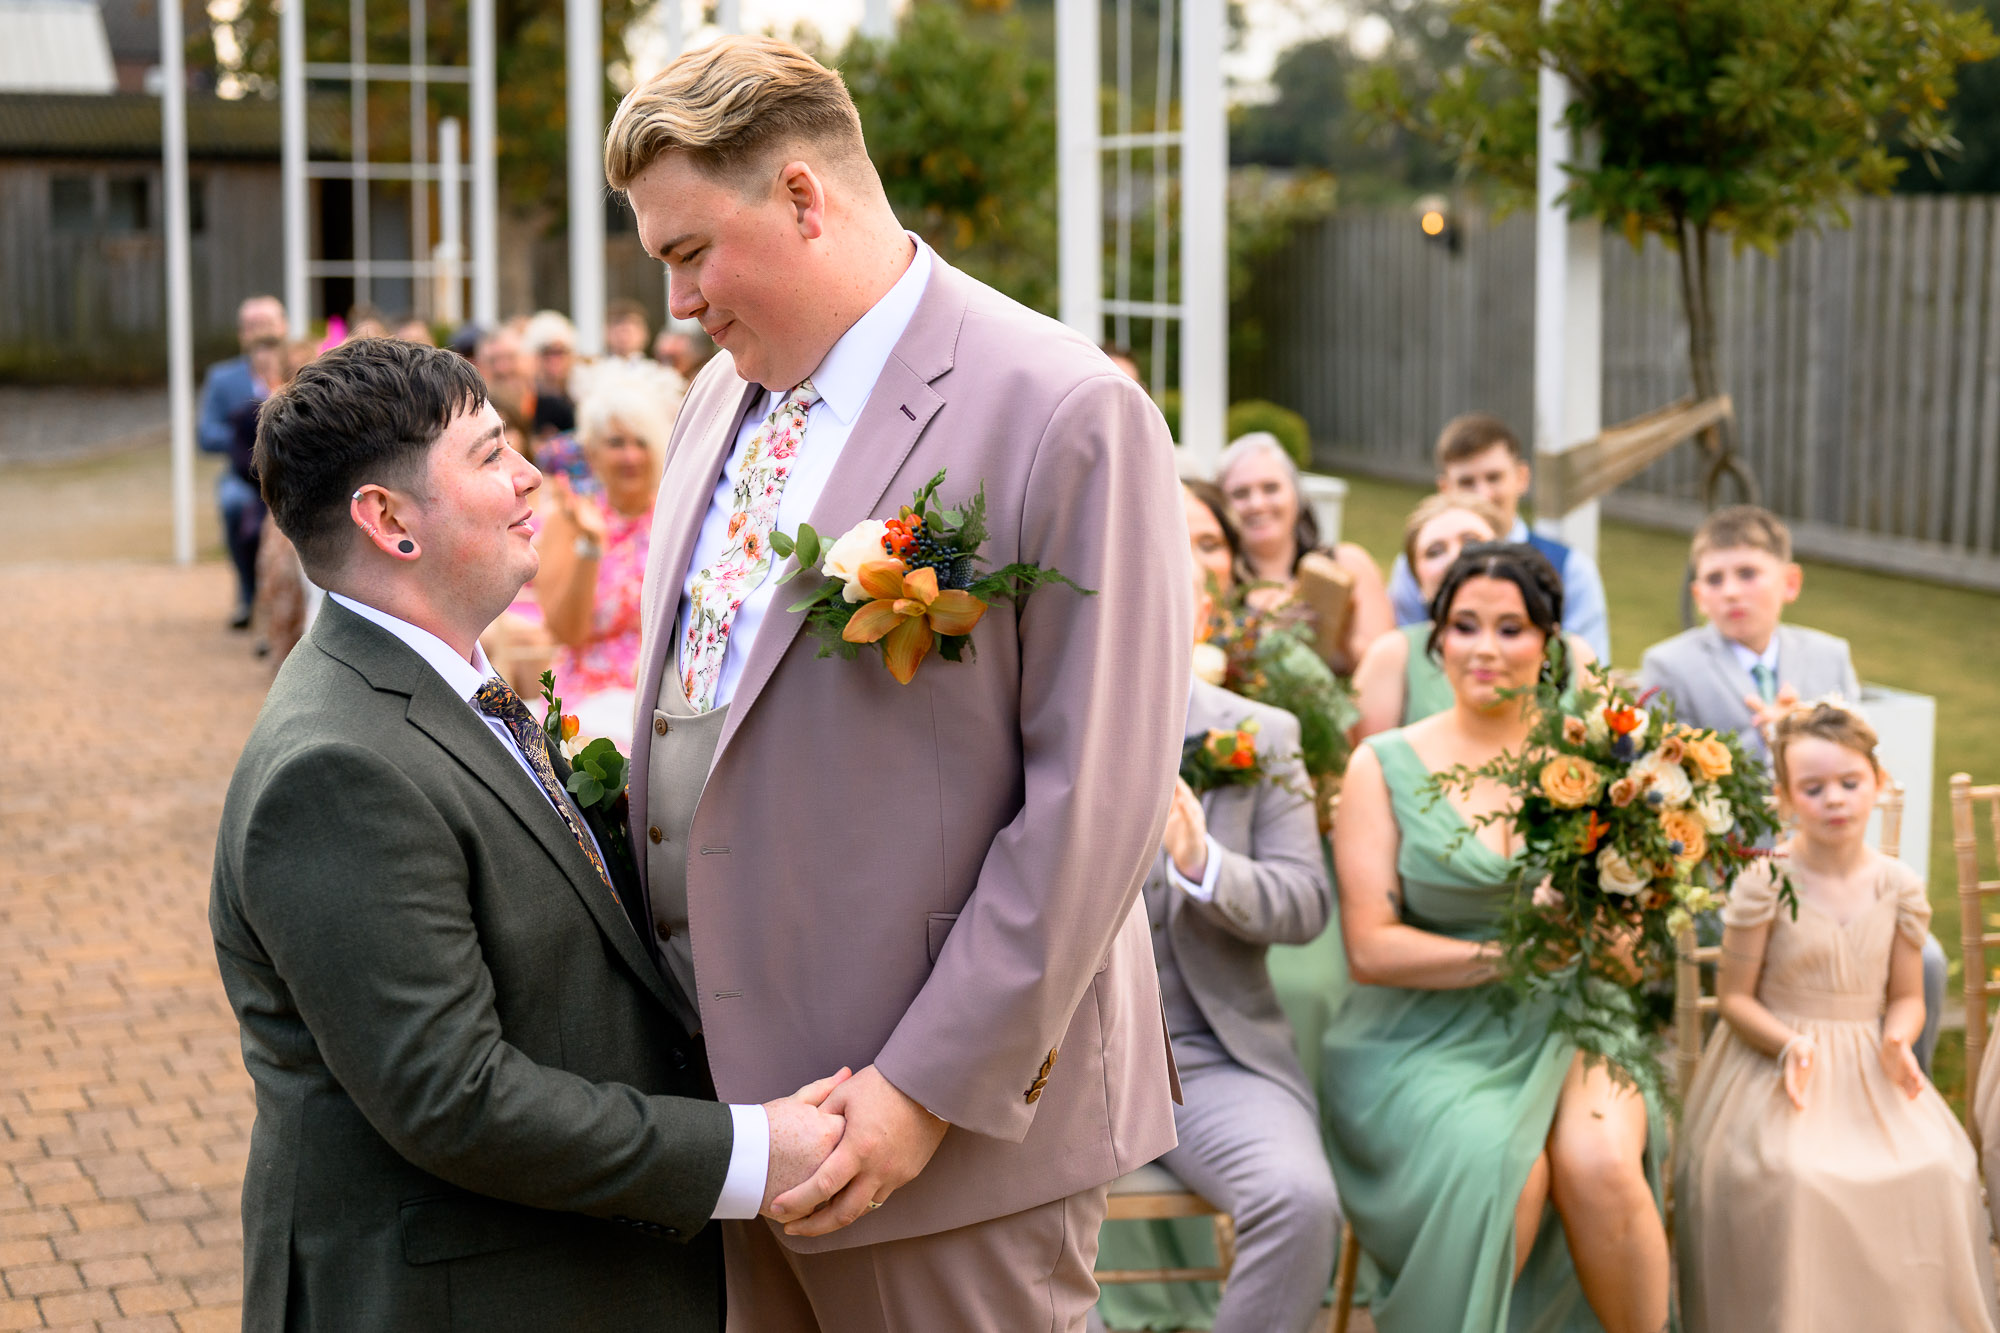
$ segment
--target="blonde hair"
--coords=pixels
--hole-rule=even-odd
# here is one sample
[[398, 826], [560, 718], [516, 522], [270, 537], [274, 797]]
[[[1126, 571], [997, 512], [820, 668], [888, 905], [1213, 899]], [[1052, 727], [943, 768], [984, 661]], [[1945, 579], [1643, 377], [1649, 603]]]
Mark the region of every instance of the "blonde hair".
[[1876, 731], [1859, 713], [1838, 700], [1826, 699], [1794, 706], [1776, 722], [1770, 747], [1777, 788], [1781, 794], [1789, 788], [1789, 773], [1786, 751], [1791, 742], [1805, 738], [1820, 739], [1839, 745], [1865, 757], [1878, 776], [1885, 776], [1876, 752], [1879, 739]]
[[1416, 543], [1423, 527], [1440, 515], [1456, 511], [1466, 512], [1486, 523], [1495, 541], [1504, 540], [1508, 530], [1496, 509], [1484, 499], [1457, 493], [1438, 492], [1425, 497], [1410, 514], [1404, 526], [1402, 547], [1404, 556], [1413, 571], [1416, 563]]
[[1695, 533], [1691, 544], [1690, 561], [1698, 563], [1702, 556], [1712, 551], [1747, 548], [1762, 551], [1785, 563], [1792, 561], [1792, 539], [1788, 527], [1771, 511], [1752, 505], [1736, 505], [1722, 508], [1710, 514]]
[[732, 36], [679, 56], [658, 74], [632, 90], [622, 101], [607, 132], [604, 169], [611, 188], [623, 191], [648, 167], [668, 153], [684, 153], [710, 178], [740, 180], [776, 147], [803, 141], [826, 151], [831, 165], [853, 166], [867, 163], [860, 118], [842, 79], [794, 45], [767, 37]]

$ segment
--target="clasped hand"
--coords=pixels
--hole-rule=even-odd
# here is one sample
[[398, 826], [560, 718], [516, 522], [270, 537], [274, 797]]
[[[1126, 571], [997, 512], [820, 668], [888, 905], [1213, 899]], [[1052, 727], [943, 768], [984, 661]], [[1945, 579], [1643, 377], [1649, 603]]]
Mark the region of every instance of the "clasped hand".
[[1204, 812], [1199, 799], [1184, 779], [1177, 778], [1162, 844], [1177, 871], [1187, 880], [1198, 883], [1204, 879], [1207, 869], [1208, 846]]
[[872, 1065], [850, 1076], [846, 1070], [803, 1089], [793, 1098], [769, 1104], [766, 1111], [782, 1107], [788, 1122], [796, 1121], [802, 1102], [821, 1120], [804, 1126], [802, 1137], [789, 1141], [782, 1174], [777, 1114], [773, 1112], [771, 1167], [762, 1212], [786, 1226], [787, 1235], [824, 1236], [853, 1223], [922, 1171], [936, 1151], [948, 1125], [896, 1088]]

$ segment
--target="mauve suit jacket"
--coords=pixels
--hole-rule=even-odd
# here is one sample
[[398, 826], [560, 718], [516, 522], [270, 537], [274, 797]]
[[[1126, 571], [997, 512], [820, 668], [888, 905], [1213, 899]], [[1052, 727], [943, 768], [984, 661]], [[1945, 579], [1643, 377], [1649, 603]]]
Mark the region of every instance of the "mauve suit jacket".
[[[916, 311], [869, 397], [809, 522], [831, 539], [863, 519], [893, 516], [925, 480], [948, 468], [941, 499], [958, 504], [985, 483], [990, 530], [980, 564], [1033, 561], [1065, 572], [1096, 595], [1054, 586], [985, 612], [964, 663], [928, 656], [911, 685], [897, 685], [873, 648], [854, 661], [823, 657], [790, 605], [816, 584], [810, 575], [779, 591], [749, 651], [686, 847], [641, 840], [649, 880], [666, 855], [685, 859], [696, 995], [718, 1096], [736, 1104], [774, 1099], [840, 1067], [869, 1065], [952, 1126], [927, 1169], [859, 1223], [824, 1239], [783, 1238], [798, 1250], [825, 1250], [938, 1232], [1020, 1211], [1106, 1182], [1171, 1148], [1174, 1078], [1139, 888], [1162, 837], [1180, 746], [1193, 633], [1185, 523], [1165, 423], [1151, 401], [1082, 337], [937, 261]], [[742, 421], [761, 395], [723, 353], [701, 372], [680, 412], [669, 448], [650, 547], [631, 789], [634, 826], [645, 829], [659, 692], [678, 689], [674, 627], [696, 535]]]

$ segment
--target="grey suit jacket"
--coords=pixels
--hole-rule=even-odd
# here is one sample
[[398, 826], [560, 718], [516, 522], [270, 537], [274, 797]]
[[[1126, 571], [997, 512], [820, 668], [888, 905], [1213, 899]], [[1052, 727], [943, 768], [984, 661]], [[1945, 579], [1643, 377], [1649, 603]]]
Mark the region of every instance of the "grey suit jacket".
[[[1728, 641], [1713, 624], [1704, 624], [1651, 647], [1644, 655], [1640, 675], [1644, 686], [1658, 689], [1673, 703], [1678, 719], [1693, 726], [1738, 734], [1749, 754], [1768, 764], [1769, 750], [1743, 697], [1756, 694], [1756, 684], [1737, 659]], [[1835, 693], [1851, 704], [1859, 701], [1860, 689], [1846, 640], [1809, 628], [1782, 623], [1777, 630], [1779, 684], [1791, 686], [1804, 701]]]
[[[1185, 524], [1166, 426], [1156, 407], [1087, 340], [936, 260], [928, 283], [811, 512], [812, 527], [834, 537], [863, 519], [893, 516], [940, 468], [949, 470], [939, 498], [957, 504], [985, 485], [989, 525], [983, 563], [1033, 562], [1058, 569], [1098, 595], [1053, 586], [985, 611], [962, 663], [929, 656], [910, 685], [898, 685], [871, 648], [852, 661], [823, 656], [782, 589], [751, 644], [685, 844], [645, 838], [643, 870], [650, 886], [671, 857], [682, 866], [699, 1012], [716, 1089], [729, 1102], [764, 1102], [842, 1067], [868, 1065], [952, 1126], [925, 1171], [854, 1225], [825, 1238], [778, 1237], [795, 1250], [827, 1250], [940, 1232], [1007, 1215], [1108, 1182], [1173, 1147], [1172, 1071], [1140, 889], [1165, 827], [1193, 646]], [[665, 692], [679, 690], [674, 625], [698, 531], [739, 426], [760, 395], [724, 351], [699, 374], [676, 421], [654, 517], [646, 580], [631, 793], [635, 826], [648, 829]]]
[[[1209, 834], [1222, 850], [1214, 895], [1207, 903], [1178, 890], [1169, 893], [1164, 923], [1183, 983], [1227, 1053], [1239, 1064], [1286, 1087], [1316, 1114], [1317, 1103], [1297, 1058], [1293, 1034], [1270, 980], [1266, 959], [1270, 944], [1307, 944], [1325, 929], [1331, 913], [1331, 897], [1308, 777], [1299, 756], [1299, 726], [1288, 713], [1197, 681], [1188, 715], [1187, 735], [1233, 728], [1252, 717], [1261, 724], [1259, 748], [1270, 760], [1289, 755], [1289, 761], [1272, 764], [1266, 782], [1212, 789], [1201, 797]], [[1166, 882], [1169, 867], [1163, 851], [1153, 867], [1154, 883]]]
[[720, 1245], [707, 1222], [726, 1172], [733, 1134], [728, 1109], [712, 1100], [688, 1039], [670, 1017], [666, 984], [631, 926], [544, 796], [502, 743], [426, 662], [388, 632], [330, 601], [278, 674], [230, 785], [217, 843], [210, 914], [223, 983], [236, 1014], [257, 1104], [243, 1195], [246, 1329], [719, 1329]]

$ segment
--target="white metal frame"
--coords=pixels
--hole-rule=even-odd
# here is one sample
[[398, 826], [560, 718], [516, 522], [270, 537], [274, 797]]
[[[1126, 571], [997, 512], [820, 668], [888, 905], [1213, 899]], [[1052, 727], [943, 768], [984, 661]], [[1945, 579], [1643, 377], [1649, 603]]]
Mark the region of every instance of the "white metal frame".
[[162, 228], [165, 235], [166, 264], [171, 491], [174, 557], [178, 565], [191, 565], [195, 557], [194, 516], [194, 390], [190, 234], [183, 25], [179, 3], [158, 4], [162, 63], [162, 133], [163, 201]]
[[[1167, 389], [1167, 321], [1180, 323], [1180, 442], [1193, 458], [1211, 466], [1223, 445], [1227, 384], [1227, 150], [1221, 55], [1226, 35], [1222, 0], [1162, 0], [1153, 131], [1132, 130], [1132, 0], [1114, 0], [1115, 90], [1113, 131], [1106, 135], [1100, 116], [1101, 13], [1098, 0], [1058, 0], [1058, 123], [1060, 190], [1060, 316], [1094, 342], [1104, 340], [1109, 315], [1113, 340], [1128, 343], [1132, 319], [1152, 320], [1152, 389]], [[1151, 152], [1154, 264], [1147, 300], [1133, 295], [1131, 264], [1133, 159], [1136, 151]], [[1180, 301], [1168, 301], [1170, 153], [1179, 151]], [[1103, 183], [1108, 153], [1115, 181], [1112, 294], [1105, 296]], [[1178, 55], [1181, 127], [1168, 129]]]
[[[304, 336], [309, 323], [313, 278], [353, 277], [357, 302], [371, 301], [371, 283], [378, 278], [412, 278], [413, 299], [421, 309], [432, 305], [436, 295], [420, 279], [451, 280], [462, 271], [463, 253], [448, 253], [458, 238], [447, 233], [429, 258], [432, 188], [438, 192], [440, 222], [457, 220], [458, 200], [442, 198], [457, 189], [462, 176], [455, 161], [431, 160], [428, 88], [433, 83], [469, 84], [471, 108], [472, 309], [474, 321], [489, 327], [498, 320], [494, 0], [470, 0], [468, 65], [446, 66], [427, 63], [426, 0], [409, 0], [410, 47], [408, 64], [368, 62], [364, 0], [348, 0], [350, 59], [344, 62], [310, 62], [305, 59], [304, 0], [284, 0], [280, 17], [281, 93], [286, 306], [292, 336]], [[350, 160], [312, 160], [306, 133], [307, 80], [344, 81], [350, 86]], [[353, 259], [340, 261], [313, 258], [308, 180], [341, 179], [352, 181]], [[393, 82], [409, 85], [412, 148], [409, 162], [378, 162], [371, 159], [367, 124], [368, 84]], [[424, 187], [411, 189], [411, 260], [386, 261], [372, 256], [369, 187], [373, 181], [404, 181]], [[447, 299], [441, 311], [448, 314], [458, 303]], [[456, 121], [449, 130], [456, 147]]]

